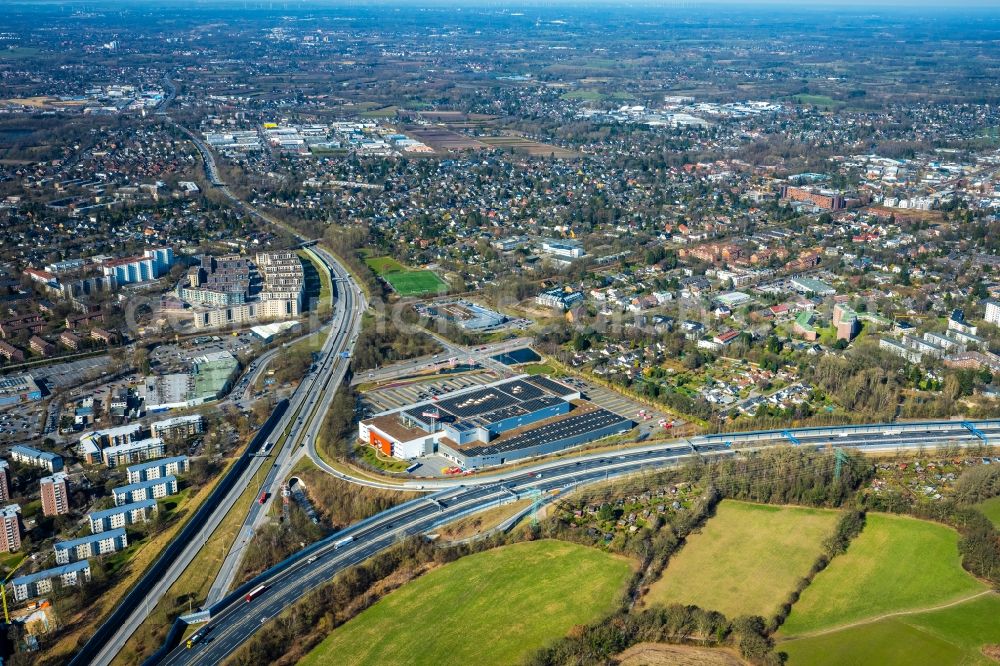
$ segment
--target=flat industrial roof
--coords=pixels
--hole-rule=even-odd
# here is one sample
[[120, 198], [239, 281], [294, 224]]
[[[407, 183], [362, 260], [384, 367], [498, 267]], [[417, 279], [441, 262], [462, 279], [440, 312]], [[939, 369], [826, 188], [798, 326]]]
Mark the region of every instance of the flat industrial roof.
[[[445, 417], [441, 420], [458, 422], [467, 421], [482, 425], [533, 412], [556, 403], [577, 392], [561, 383], [539, 376], [507, 380], [452, 396], [447, 394], [431, 405]], [[430, 405], [421, 403], [402, 411], [406, 416], [416, 421], [427, 422], [422, 414]]]
[[454, 447], [466, 456], [475, 456], [490, 455], [523, 449], [549, 442], [555, 442], [602, 429], [617, 424], [627, 425], [630, 429], [633, 424], [631, 420], [602, 408], [598, 408], [584, 412], [578, 412], [528, 428], [522, 432], [509, 433], [488, 444], [476, 444], [464, 447]]

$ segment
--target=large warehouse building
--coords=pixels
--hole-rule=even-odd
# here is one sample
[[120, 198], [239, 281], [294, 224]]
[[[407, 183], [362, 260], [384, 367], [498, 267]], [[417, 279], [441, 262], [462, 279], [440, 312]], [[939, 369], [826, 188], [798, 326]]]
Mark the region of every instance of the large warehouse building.
[[552, 453], [630, 429], [635, 425], [632, 421], [584, 400], [578, 390], [546, 377], [522, 375], [514, 378], [450, 393], [433, 400], [417, 403], [381, 413], [359, 423], [359, 438], [386, 455], [402, 459], [411, 459], [437, 452], [449, 458], [465, 469], [500, 465], [524, 458]]

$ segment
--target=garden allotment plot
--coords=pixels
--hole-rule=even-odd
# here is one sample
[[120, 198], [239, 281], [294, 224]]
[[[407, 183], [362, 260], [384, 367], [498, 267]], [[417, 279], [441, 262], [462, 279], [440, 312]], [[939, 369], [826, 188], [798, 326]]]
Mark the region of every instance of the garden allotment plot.
[[448, 286], [431, 270], [410, 270], [390, 256], [366, 258], [366, 264], [391, 286], [394, 291], [401, 296], [420, 296], [447, 292]]

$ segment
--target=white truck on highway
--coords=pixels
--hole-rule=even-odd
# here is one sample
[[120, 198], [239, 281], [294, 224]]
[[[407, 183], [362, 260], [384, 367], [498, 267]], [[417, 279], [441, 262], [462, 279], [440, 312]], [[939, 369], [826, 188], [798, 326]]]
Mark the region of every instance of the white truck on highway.
[[354, 536], [349, 536], [335, 541], [333, 545], [334, 549], [338, 549], [354, 541]]

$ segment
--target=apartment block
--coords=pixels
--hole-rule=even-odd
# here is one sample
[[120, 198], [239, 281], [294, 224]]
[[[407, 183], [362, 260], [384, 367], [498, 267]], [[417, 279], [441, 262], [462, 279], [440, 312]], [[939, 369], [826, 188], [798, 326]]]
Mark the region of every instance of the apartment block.
[[47, 516], [63, 515], [69, 513], [69, 495], [68, 474], [60, 472], [40, 479], [40, 489], [43, 514]]
[[127, 470], [129, 483], [138, 483], [162, 478], [172, 475], [182, 474], [190, 471], [190, 462], [188, 456], [169, 457], [129, 466]]
[[4, 460], [0, 460], [0, 502], [6, 502], [10, 500], [11, 476], [9, 463]]
[[157, 504], [155, 499], [150, 499], [91, 513], [87, 516], [91, 529], [94, 534], [118, 528], [122, 528], [129, 525], [143, 523], [147, 521], [151, 515], [157, 511]]
[[13, 588], [15, 600], [21, 601], [51, 593], [57, 583], [63, 586], [76, 586], [82, 582], [89, 581], [92, 574], [88, 560], [84, 560], [15, 578], [11, 581]]
[[0, 551], [9, 552], [13, 552], [19, 550], [21, 546], [21, 525], [20, 506], [16, 504], [11, 504], [0, 509], [0, 523], [2, 523], [2, 529], [0, 529]]
[[103, 457], [108, 468], [112, 468], [162, 457], [165, 451], [163, 439], [154, 437], [109, 447], [103, 450]]
[[50, 472], [57, 472], [63, 470], [63, 460], [60, 455], [44, 451], [21, 445], [11, 447], [10, 452], [11, 458], [15, 461], [25, 465], [47, 469]]
[[114, 488], [113, 492], [115, 504], [120, 507], [146, 500], [162, 498], [176, 493], [178, 490], [176, 477], [170, 475], [162, 478], [152, 479]]
[[94, 534], [71, 540], [55, 542], [54, 546], [55, 558], [57, 564], [63, 565], [87, 559], [91, 557], [106, 555], [120, 551], [128, 546], [127, 534], [125, 528], [116, 528], [111, 530]]

